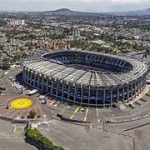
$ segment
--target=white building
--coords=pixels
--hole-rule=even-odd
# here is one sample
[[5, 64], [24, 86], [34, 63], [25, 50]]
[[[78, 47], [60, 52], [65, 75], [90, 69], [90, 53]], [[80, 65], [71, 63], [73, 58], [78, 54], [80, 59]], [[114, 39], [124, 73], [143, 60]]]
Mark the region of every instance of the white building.
[[25, 25], [25, 20], [20, 20], [16, 19], [18, 20], [14, 19], [12, 19], [9, 21], [9, 25], [16, 26], [20, 26], [21, 24], [21, 26]]

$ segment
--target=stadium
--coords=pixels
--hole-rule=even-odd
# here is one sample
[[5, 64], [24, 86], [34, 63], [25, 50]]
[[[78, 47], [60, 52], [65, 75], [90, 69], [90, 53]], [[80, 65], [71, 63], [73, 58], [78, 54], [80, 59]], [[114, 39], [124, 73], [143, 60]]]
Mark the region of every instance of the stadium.
[[134, 97], [141, 93], [144, 88], [146, 84], [146, 78], [148, 71], [147, 65], [139, 61], [130, 58], [113, 55], [101, 53], [75, 50], [76, 51], [65, 51], [61, 50], [61, 51], [50, 52], [40, 56], [40, 58], [35, 58], [23, 61], [23, 79], [26, 84], [57, 99], [82, 105], [98, 107], [99, 106], [103, 107], [107, 106], [111, 106], [119, 101], [126, 101], [130, 100]]

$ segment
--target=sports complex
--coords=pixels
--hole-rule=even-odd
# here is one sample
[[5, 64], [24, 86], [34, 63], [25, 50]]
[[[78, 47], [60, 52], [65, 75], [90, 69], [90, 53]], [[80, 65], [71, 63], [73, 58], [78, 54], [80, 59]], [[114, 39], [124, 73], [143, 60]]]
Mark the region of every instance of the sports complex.
[[62, 100], [76, 104], [98, 107], [99, 106], [105, 107], [106, 106], [111, 106], [119, 101], [126, 101], [130, 100], [140, 94], [144, 88], [146, 84], [146, 78], [148, 71], [147, 65], [137, 60], [126, 57], [94, 52], [84, 51], [74, 50], [76, 51], [58, 51], [47, 53], [42, 55], [38, 58], [29, 59], [24, 61], [23, 66], [23, 79], [26, 84], [57, 99]]

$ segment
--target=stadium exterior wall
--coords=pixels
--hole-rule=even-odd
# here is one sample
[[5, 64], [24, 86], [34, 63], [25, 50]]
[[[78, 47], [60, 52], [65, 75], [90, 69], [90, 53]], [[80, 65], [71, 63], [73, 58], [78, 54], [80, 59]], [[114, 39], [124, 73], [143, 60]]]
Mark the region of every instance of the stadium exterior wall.
[[23, 67], [23, 78], [24, 82], [30, 86], [50, 95], [58, 99], [62, 100], [76, 104], [91, 106], [104, 106], [102, 107], [108, 106], [112, 106], [114, 102], [115, 103], [119, 101], [123, 101], [133, 99], [131, 98], [135, 97], [141, 93], [144, 88], [146, 84], [146, 78], [147, 72], [142, 75], [135, 80], [132, 81], [127, 84], [125, 84], [107, 87], [95, 87], [82, 85], [72, 84], [71, 83], [55, 79], [56, 78], [47, 77], [43, 74], [41, 74], [33, 70], [32, 70], [25, 65]]

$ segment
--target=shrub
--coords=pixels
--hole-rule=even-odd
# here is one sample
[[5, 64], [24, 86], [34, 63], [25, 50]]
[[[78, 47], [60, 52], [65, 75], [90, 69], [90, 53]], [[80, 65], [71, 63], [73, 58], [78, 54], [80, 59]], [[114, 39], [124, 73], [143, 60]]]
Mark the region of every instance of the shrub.
[[36, 112], [32, 111], [30, 111], [28, 116], [27, 117], [27, 118], [31, 118], [31, 119], [35, 118], [36, 114]]
[[36, 146], [37, 148], [45, 150], [65, 150], [61, 147], [53, 145], [53, 143], [39, 132], [40, 131], [36, 129], [32, 129], [30, 128], [31, 129], [27, 129], [25, 133], [26, 139], [28, 142]]

